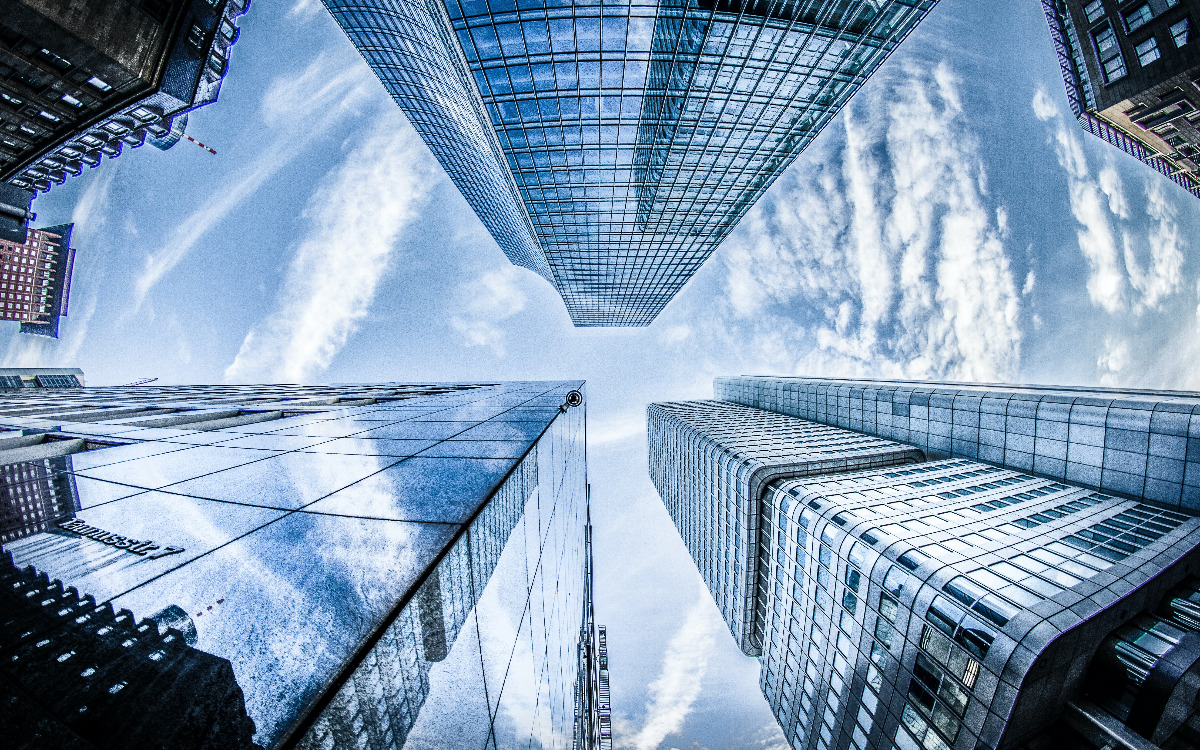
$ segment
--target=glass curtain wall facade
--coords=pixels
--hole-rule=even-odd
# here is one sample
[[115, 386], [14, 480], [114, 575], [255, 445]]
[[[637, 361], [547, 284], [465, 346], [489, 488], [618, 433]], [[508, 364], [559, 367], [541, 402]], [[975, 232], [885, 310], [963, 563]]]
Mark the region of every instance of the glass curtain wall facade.
[[[149, 746], [212, 748], [361, 748], [512, 747], [571, 748], [574, 734], [578, 638], [583, 626], [587, 505], [582, 382], [539, 383], [145, 387], [7, 391], [0, 398], [0, 481], [8, 481], [1, 552], [6, 603], [0, 616], [0, 687], [17, 746], [49, 746], [72, 733], [105, 748], [114, 735]], [[55, 516], [29, 520], [33, 506]]]
[[580, 326], [645, 326], [653, 320], [767, 188], [845, 104], [861, 84], [933, 6], [936, 0], [633, 0], [603, 4], [568, 0], [424, 0], [408, 4], [381, 0], [323, 0], [413, 124], [511, 261], [542, 275], [560, 291], [573, 322]]
[[[1200, 675], [1195, 590], [1200, 569], [1200, 518], [1176, 508], [965, 458], [927, 459], [922, 450], [886, 441], [914, 452], [892, 466], [837, 466], [818, 471], [779, 472], [737, 502], [754, 508], [744, 515], [722, 511], [728, 479], [750, 471], [749, 463], [721, 445], [738, 433], [793, 456], [803, 452], [803, 426], [831, 428], [794, 417], [790, 434], [764, 435], [761, 422], [786, 416], [726, 402], [744, 415], [702, 401], [649, 407], [650, 473], [705, 581], [712, 581], [706, 549], [746, 543], [759, 562], [747, 596], [761, 640], [742, 641], [745, 653], [761, 658], [760, 686], [793, 749], [824, 750], [1094, 747], [1150, 747], [1191, 747], [1200, 723], [1194, 709], [1194, 682]], [[713, 595], [735, 635], [744, 626]], [[723, 415], [704, 424], [688, 411]], [[849, 439], [871, 436], [838, 428]], [[740, 518], [756, 515], [756, 529]]]

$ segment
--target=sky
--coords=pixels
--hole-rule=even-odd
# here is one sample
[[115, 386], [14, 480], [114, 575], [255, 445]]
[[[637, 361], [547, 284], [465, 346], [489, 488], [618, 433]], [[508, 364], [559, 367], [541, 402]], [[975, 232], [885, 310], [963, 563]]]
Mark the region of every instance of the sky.
[[1081, 130], [1071, 116], [1039, 3], [943, 0], [757, 204], [653, 325], [640, 329], [575, 329], [550, 284], [508, 261], [318, 0], [256, 3], [244, 18], [219, 101], [190, 115], [188, 133], [217, 151], [216, 156], [184, 140], [169, 151], [136, 148], [37, 198], [38, 227], [74, 221], [77, 253], [69, 309], [58, 340], [19, 335], [15, 323], [0, 331], [4, 366], [82, 367], [89, 385], [117, 385], [152, 376], [165, 383], [587, 379], [589, 478], [592, 486], [598, 622], [608, 625], [615, 742], [617, 748], [784, 748], [783, 739], [757, 687], [758, 662], [739, 653], [646, 474], [645, 405], [653, 401], [711, 397], [716, 374], [785, 374], [1200, 389], [1200, 201], [1146, 167]]

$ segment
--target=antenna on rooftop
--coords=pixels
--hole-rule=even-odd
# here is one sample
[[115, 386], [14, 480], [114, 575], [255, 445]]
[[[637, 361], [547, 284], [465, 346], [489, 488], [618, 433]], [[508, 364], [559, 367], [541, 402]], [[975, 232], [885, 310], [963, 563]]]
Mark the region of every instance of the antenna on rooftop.
[[136, 380], [130, 383], [118, 387], [128, 387], [145, 385], [154, 382], [158, 380], [155, 376], [150, 378], [144, 378]]
[[196, 140], [188, 135], [184, 134], [184, 138], [201, 147], [210, 152], [211, 154], [216, 155], [217, 153], [214, 149]]

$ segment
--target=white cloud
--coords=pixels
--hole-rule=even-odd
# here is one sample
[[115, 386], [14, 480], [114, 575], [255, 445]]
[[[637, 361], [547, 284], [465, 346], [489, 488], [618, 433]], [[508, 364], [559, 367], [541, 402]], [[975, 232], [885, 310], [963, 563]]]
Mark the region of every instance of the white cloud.
[[1113, 163], [1109, 161], [1098, 173], [1098, 185], [1107, 198], [1110, 212], [1121, 219], [1129, 219], [1129, 211], [1128, 204], [1125, 198], [1120, 175]]
[[891, 85], [872, 88], [862, 109], [851, 105], [844, 113], [844, 148], [824, 148], [825, 159], [806, 153], [755, 208], [722, 248], [727, 267], [726, 302], [735, 322], [751, 330], [740, 333], [764, 371], [819, 371], [826, 374], [997, 379], [1014, 376], [1020, 358], [1019, 296], [1006, 250], [1007, 212], [988, 198], [986, 173], [959, 96], [961, 83], [945, 63], [926, 70], [911, 66], [880, 70]]
[[98, 296], [92, 293], [83, 301], [82, 310], [76, 305], [74, 315], [60, 319], [60, 338], [56, 339], [29, 334], [17, 334], [13, 336], [4, 357], [4, 366], [32, 368], [43, 367], [78, 367], [76, 358], [85, 339], [90, 322], [97, 308]]
[[366, 131], [370, 134], [348, 154], [344, 162], [327, 176], [310, 198], [304, 214], [309, 227], [300, 241], [280, 290], [275, 311], [247, 334], [237, 355], [224, 374], [227, 380], [305, 382], [327, 367], [367, 314], [380, 280], [387, 270], [398, 238], [425, 200], [427, 187], [434, 178], [433, 165], [416, 133], [389, 109]]
[[288, 13], [288, 17], [298, 19], [305, 22], [313, 19], [323, 10], [323, 6], [319, 0], [297, 0]]
[[523, 272], [515, 266], [505, 266], [495, 270], [486, 272], [479, 276], [460, 285], [456, 292], [456, 313], [450, 317], [450, 325], [460, 334], [466, 346], [481, 346], [491, 349], [495, 355], [501, 357], [505, 355], [505, 331], [499, 324], [522, 311], [527, 303], [527, 297], [521, 286]]
[[1059, 110], [1057, 106], [1043, 89], [1039, 88], [1035, 93], [1032, 103], [1033, 110], [1037, 118], [1041, 120], [1046, 121], [1058, 116]]
[[1091, 302], [1111, 314], [1131, 310], [1138, 315], [1157, 307], [1181, 288], [1184, 257], [1184, 241], [1177, 222], [1178, 210], [1160, 176], [1147, 175], [1145, 216], [1153, 225], [1147, 237], [1140, 228], [1142, 220], [1131, 208], [1116, 163], [1110, 160], [1093, 177], [1086, 158], [1081, 131], [1050, 105], [1043, 91], [1039, 90], [1031, 103], [1035, 116], [1053, 125], [1053, 136], [1059, 164], [1066, 174], [1070, 206], [1078, 225], [1078, 245], [1090, 267], [1086, 286]]
[[105, 169], [93, 174], [94, 178], [81, 195], [72, 212], [71, 222], [76, 225], [74, 239], [86, 239], [93, 235], [99, 236], [99, 229], [106, 223], [110, 209], [108, 199], [120, 162], [111, 159]]
[[[1125, 293], [1125, 279], [1110, 218], [1111, 207], [1123, 208], [1124, 200], [1111, 176], [1107, 178], [1107, 190], [1091, 177], [1079, 135], [1073, 124], [1068, 123], [1055, 111], [1052, 118], [1055, 126], [1054, 142], [1059, 164], [1066, 172], [1071, 210], [1079, 226], [1077, 233], [1078, 246], [1089, 264], [1089, 277], [1085, 285], [1092, 302], [1109, 312], [1115, 312], [1123, 308]], [[1040, 89], [1034, 98], [1033, 109], [1041, 119], [1047, 120], [1039, 104]]]
[[1100, 372], [1100, 381], [1103, 386], [1119, 386], [1122, 381], [1122, 372], [1126, 370], [1131, 362], [1130, 347], [1128, 342], [1118, 337], [1109, 336], [1105, 338], [1104, 350], [1097, 360], [1097, 367]]
[[693, 332], [692, 327], [686, 324], [677, 324], [663, 328], [659, 333], [658, 338], [661, 343], [670, 346], [677, 346], [685, 342], [692, 336]]
[[160, 250], [149, 255], [135, 286], [133, 314], [139, 310], [154, 287], [188, 255], [210, 230], [224, 222], [232, 211], [241, 206], [284, 167], [305, 151], [314, 140], [350, 114], [355, 113], [377, 84], [365, 65], [348, 65], [347, 60], [321, 54], [299, 75], [288, 72], [273, 80], [263, 99], [261, 111], [265, 129], [275, 133], [275, 138], [261, 149], [256, 157], [235, 172], [227, 184], [216, 186], [212, 194], [181, 222], [168, 237]]
[[719, 626], [708, 592], [701, 587], [696, 596], [696, 603], [689, 611], [682, 625], [668, 644], [659, 676], [650, 684], [646, 721], [637, 734], [629, 738], [629, 746], [638, 750], [653, 750], [659, 747], [667, 736], [679, 731], [699, 695], [713, 645]]
[[594, 419], [590, 420], [587, 437], [588, 445], [594, 447], [633, 440], [642, 438], [646, 433], [646, 419], [644, 413], [640, 412], [613, 417]]
[[1148, 237], [1150, 257], [1147, 267], [1143, 268], [1133, 248], [1135, 244], [1127, 236], [1124, 251], [1124, 258], [1131, 285], [1142, 296], [1135, 302], [1134, 311], [1139, 313], [1159, 306], [1161, 301], [1181, 288], [1183, 279], [1182, 270], [1184, 261], [1183, 242], [1176, 219], [1177, 209], [1167, 196], [1161, 178], [1153, 174], [1146, 181], [1147, 208], [1146, 213], [1153, 223]]

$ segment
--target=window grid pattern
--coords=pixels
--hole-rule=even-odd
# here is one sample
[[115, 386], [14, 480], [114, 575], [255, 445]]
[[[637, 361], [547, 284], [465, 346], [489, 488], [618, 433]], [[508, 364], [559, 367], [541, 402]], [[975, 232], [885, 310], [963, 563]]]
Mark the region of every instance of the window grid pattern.
[[[651, 476], [721, 610], [724, 579], [705, 554], [735, 542], [754, 558], [752, 573], [738, 580], [755, 594], [737, 597], [753, 614], [738, 621], [750, 629], [761, 660], [760, 686], [792, 749], [843, 750], [891, 746], [919, 750], [996, 746], [1010, 721], [1062, 708], [1053, 702], [1074, 692], [1085, 668], [1041, 668], [1066, 658], [1087, 661], [1095, 650], [1076, 627], [1192, 552], [1200, 518], [1015, 469], [955, 457], [903, 466], [767, 477], [755, 525], [715, 522], [722, 498], [712, 499], [715, 475], [744, 488], [734, 453], [739, 440], [779, 461], [803, 448], [738, 423], [737, 411], [705, 402], [652, 405], [648, 413]], [[795, 379], [725, 378], [717, 380], [717, 396], [729, 398], [737, 385], [744, 400], [773, 406], [785, 417], [781, 402], [764, 399], [764, 384], [787, 384], [773, 395], [796, 399]], [[1186, 402], [1192, 394], [1159, 394], [1159, 403]], [[1142, 399], [1138, 405], [1154, 423], [1157, 404]], [[1131, 407], [1110, 395], [1109, 410]], [[1029, 395], [1019, 391], [1002, 395], [1018, 402]], [[1066, 420], [1081, 395], [1067, 399]]]
[[744, 652], [753, 655], [761, 651], [761, 623], [755, 603], [759, 566], [757, 543], [762, 512], [759, 498], [767, 481], [782, 476], [802, 476], [913, 462], [923, 457], [919, 451], [888, 441], [781, 415], [722, 402], [705, 401], [652, 404], [648, 409], [650, 474], [719, 609]]
[[1181, 48], [1189, 42], [1190, 38], [1190, 20], [1186, 17], [1168, 27], [1174, 44], [1177, 48]]
[[428, 0], [385, 10], [377, 0], [327, 0], [327, 6], [417, 128], [511, 260], [540, 273], [557, 286], [575, 325], [648, 325], [702, 264], [754, 202], [833, 117], [871, 73], [934, 5], [936, 0], [814, 0], [776, 5], [715, 0], [631, 0], [621, 3]]
[[1152, 36], [1134, 46], [1140, 65], [1145, 66], [1159, 59], [1160, 55], [1156, 38]]
[[[403, 745], [445, 746], [450, 726], [455, 747], [571, 747], [585, 578], [584, 547], [587, 503], [583, 408], [566, 408], [568, 396], [581, 382], [519, 383], [388, 383], [302, 387], [282, 385], [34, 389], [6, 392], [0, 402], [4, 446], [61, 428], [98, 437], [118, 434], [129, 444], [34, 464], [14, 464], [0, 475], [11, 486], [0, 494], [0, 556], [15, 570], [38, 568], [43, 582], [88, 591], [109, 611], [153, 612], [170, 603], [212, 659], [232, 668], [242, 715], [260, 746], [397, 748]], [[94, 744], [94, 729], [124, 731], [108, 705], [88, 699], [77, 668], [68, 688], [90, 706], [86, 715], [53, 691], [68, 683], [44, 679], [38, 641], [58, 642], [50, 621], [47, 632], [10, 628], [0, 636], [0, 652], [15, 678], [41, 705], [70, 705], [61, 722]], [[206, 431], [137, 426], [105, 417], [179, 408], [199, 412], [265, 405], [296, 409], [291, 419]], [[179, 543], [158, 565], [128, 565], [130, 536]], [[47, 531], [40, 519], [54, 509], [96, 525], [86, 534]], [[124, 669], [122, 695], [153, 709], [138, 671]], [[70, 415], [96, 415], [93, 421], [70, 423]], [[181, 699], [171, 704], [195, 707], [206, 703]], [[206, 730], [221, 723], [196, 720]], [[290, 658], [300, 650], [312, 659]]]
[[[1093, 597], [1102, 603], [1135, 584], [1123, 578], [1131, 569], [1154, 570], [1151, 560], [1171, 545], [1166, 534], [1200, 527], [1200, 520], [1162, 509], [1151, 517], [1144, 504], [964, 460], [943, 460], [897, 470], [867, 470], [836, 475], [776, 480], [765, 494], [759, 554], [772, 563], [760, 580], [767, 620], [760, 685], [794, 748], [867, 748], [894, 741], [899, 748], [941, 750], [995, 740], [1011, 712], [1028, 664], [1015, 657], [1022, 645], [1032, 623], [1053, 619], [1056, 628], [1037, 634], [1048, 639], [1097, 610], [1095, 605], [1071, 607]], [[1138, 531], [1147, 546], [1124, 566], [1071, 546], [1066, 539], [1098, 525], [1112, 529], [1135, 518], [1157, 538]], [[976, 511], [980, 500], [1013, 495], [1010, 485], [1000, 483], [982, 493], [929, 495], [927, 487], [913, 487], [915, 477], [952, 480], [937, 487], [979, 487], [973, 474], [983, 469], [1000, 478], [1020, 477], [1023, 497], [1016, 504]], [[862, 680], [844, 692], [863, 701], [840, 707], [840, 723], [828, 728], [833, 744], [822, 742], [822, 715], [843, 673]], [[843, 671], [836, 666], [838, 634], [843, 626], [854, 657]], [[886, 711], [868, 710], [878, 721], [858, 722], [859, 712], [877, 703], [879, 694], [890, 695]], [[924, 520], [925, 526], [912, 531], [895, 525], [873, 526], [881, 520]], [[921, 550], [908, 567], [890, 564], [907, 550]], [[808, 687], [807, 670], [817, 675]], [[981, 707], [969, 711], [972, 699]]]
[[1078, 485], [1186, 509], [1200, 509], [1200, 394], [1181, 392], [1152, 392], [1060, 387], [1050, 388], [955, 384], [916, 384], [909, 382], [742, 377], [716, 379], [717, 398], [909, 443], [930, 453], [977, 459], [1018, 471], [1028, 471]]
[[0, 239], [0, 320], [5, 320], [35, 323], [49, 323], [52, 316], [57, 317], [53, 283], [56, 265], [61, 261], [65, 263], [68, 252], [58, 233], [44, 229], [30, 229], [25, 243], [16, 243]]
[[[249, 9], [248, 0], [228, 0], [224, 3], [173, 3], [189, 18], [161, 17], [140, 12], [143, 8], [119, 6], [111, 12], [90, 8], [74, 22], [103, 28], [123, 23], [137, 29], [139, 38], [157, 52], [143, 53], [168, 62], [157, 70], [135, 70], [109, 64], [106, 81], [89, 71], [90, 63], [114, 52], [93, 49], [90, 42], [71, 42], [70, 60], [25, 38], [16, 27], [5, 28], [7, 39], [15, 42], [14, 47], [0, 46], [0, 149], [0, 172], [11, 185], [41, 193], [90, 167], [97, 167], [105, 156], [115, 159], [125, 147], [138, 148], [148, 142], [160, 149], [168, 149], [182, 138], [188, 112], [215, 101], [227, 70], [229, 57], [240, 32], [235, 21]], [[146, 82], [156, 80], [189, 81], [193, 84], [150, 86]], [[170, 36], [172, 27], [179, 27], [174, 37]]]

